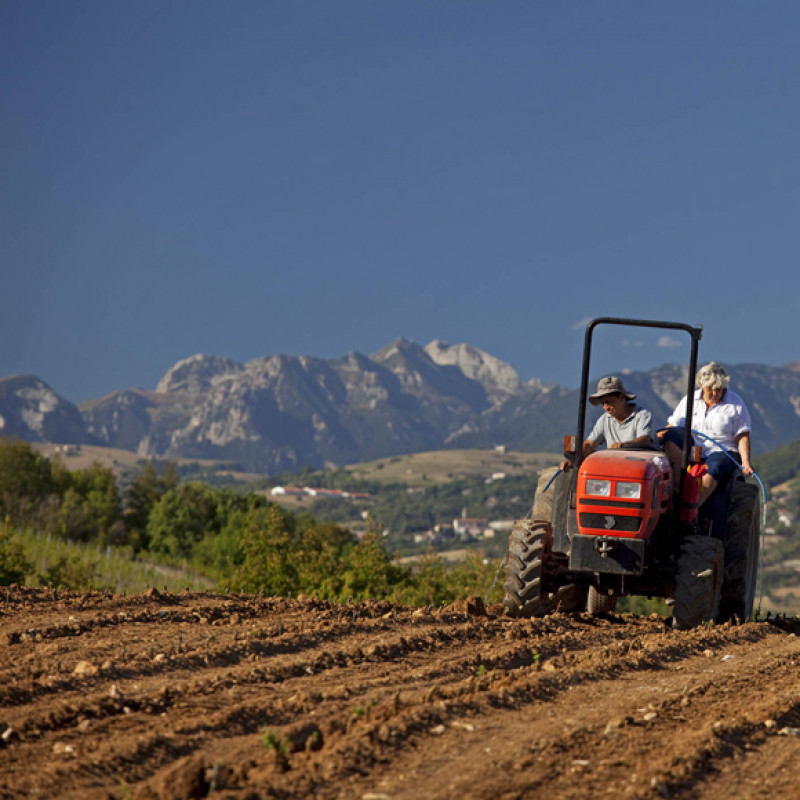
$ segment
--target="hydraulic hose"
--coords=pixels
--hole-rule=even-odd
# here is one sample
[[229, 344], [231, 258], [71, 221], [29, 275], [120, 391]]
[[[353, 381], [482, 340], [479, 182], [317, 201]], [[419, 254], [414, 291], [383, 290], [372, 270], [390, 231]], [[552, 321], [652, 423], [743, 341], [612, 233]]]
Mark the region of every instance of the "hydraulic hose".
[[562, 471], [563, 470], [559, 467], [544, 488], [542, 493], [546, 492], [547, 490], [556, 478]]
[[[559, 466], [553, 475], [546, 485], [542, 490], [540, 494], [544, 494], [550, 487], [559, 474], [563, 471]], [[531, 515], [533, 508], [533, 504], [524, 518], [524, 519], [528, 519]], [[534, 498], [534, 504], [536, 497], [536, 492]]]

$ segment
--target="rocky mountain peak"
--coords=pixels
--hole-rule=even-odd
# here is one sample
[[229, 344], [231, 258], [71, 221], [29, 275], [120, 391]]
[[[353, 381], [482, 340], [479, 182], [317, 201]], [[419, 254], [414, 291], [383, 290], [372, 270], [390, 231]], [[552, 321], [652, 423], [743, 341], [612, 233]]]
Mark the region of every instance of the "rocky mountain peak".
[[406, 391], [419, 397], [425, 397], [433, 395], [450, 398], [471, 408], [473, 412], [483, 410], [490, 405], [487, 392], [479, 381], [467, 375], [455, 364], [437, 364], [424, 349], [416, 343], [400, 337], [373, 355], [372, 360], [394, 373]]
[[[559, 451], [564, 433], [574, 431], [579, 391], [533, 379], [523, 384], [513, 367], [473, 346], [436, 340], [423, 347], [400, 336], [371, 357], [355, 352], [330, 361], [308, 356], [270, 355], [241, 364], [235, 360], [199, 354], [176, 363], [159, 382], [157, 391], [123, 390], [73, 406], [35, 376], [0, 377], [0, 435], [62, 443], [100, 443], [162, 458], [216, 458], [235, 463], [250, 471], [272, 473], [306, 465], [343, 464], [440, 447], [491, 447], [501, 443], [513, 449]], [[753, 418], [753, 450], [755, 454], [800, 437], [800, 374], [796, 365], [780, 368], [757, 365], [731, 365], [730, 372], [735, 389], [747, 402]], [[667, 363], [646, 372], [626, 372], [625, 383], [662, 424], [685, 391], [687, 366]]]
[[410, 357], [427, 359], [423, 349], [417, 343], [408, 340], [403, 337], [397, 337], [397, 338], [374, 353], [371, 357], [374, 362], [385, 364], [396, 360]]
[[423, 348], [428, 355], [436, 364], [456, 366], [465, 376], [481, 383], [492, 401], [497, 402], [520, 391], [521, 383], [518, 373], [511, 365], [469, 344], [451, 345], [444, 341], [435, 339]]
[[211, 385], [213, 380], [220, 376], [238, 373], [244, 370], [243, 364], [231, 359], [200, 354], [179, 361], [167, 371], [156, 387], [156, 393], [172, 393], [188, 391], [193, 392], [206, 391]]
[[532, 378], [524, 384], [527, 389], [545, 394], [557, 390], [563, 390], [563, 387], [556, 383], [552, 382], [546, 382], [538, 378]]
[[0, 435], [19, 438], [30, 441], [46, 441], [70, 443], [89, 443], [93, 441], [87, 432], [77, 407], [62, 398], [45, 382], [33, 375], [16, 375], [0, 379]]

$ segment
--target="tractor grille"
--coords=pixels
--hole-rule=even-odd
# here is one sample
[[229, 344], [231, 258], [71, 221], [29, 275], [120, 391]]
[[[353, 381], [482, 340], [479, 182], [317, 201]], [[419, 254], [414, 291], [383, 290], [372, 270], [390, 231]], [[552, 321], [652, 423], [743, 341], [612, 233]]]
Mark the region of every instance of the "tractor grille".
[[642, 518], [635, 516], [617, 516], [605, 514], [585, 513], [580, 513], [580, 527], [610, 531], [637, 532], [641, 526]]

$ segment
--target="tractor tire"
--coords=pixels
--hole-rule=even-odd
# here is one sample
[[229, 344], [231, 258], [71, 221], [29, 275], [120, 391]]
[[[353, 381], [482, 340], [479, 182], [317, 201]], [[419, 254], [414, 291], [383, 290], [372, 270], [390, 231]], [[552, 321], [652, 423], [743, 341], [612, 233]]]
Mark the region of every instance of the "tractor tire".
[[504, 586], [505, 591], [504, 604], [507, 613], [514, 617], [531, 617], [544, 615], [548, 610], [548, 595], [543, 586], [545, 563], [551, 547], [552, 539], [552, 530], [549, 522], [532, 522], [525, 519], [514, 523], [509, 539], [505, 568], [506, 579]]
[[586, 605], [586, 610], [589, 614], [594, 615], [608, 613], [612, 613], [616, 610], [617, 596], [611, 595], [598, 592], [594, 586], [590, 586], [588, 593]]
[[546, 488], [559, 468], [557, 467], [551, 467], [540, 470], [540, 472], [530, 516], [532, 520], [537, 521], [552, 522], [552, 512], [554, 493], [553, 485], [545, 491]]
[[[560, 467], [548, 467], [540, 471], [530, 517], [533, 521], [553, 523], [553, 510], [556, 486], [552, 481]], [[568, 613], [585, 610], [586, 606], [587, 590], [586, 586], [581, 584], [565, 584], [548, 598], [548, 610]]]
[[693, 535], [687, 537], [682, 546], [677, 568], [674, 596], [672, 628], [683, 630], [695, 627], [705, 622], [714, 621], [719, 613], [723, 568], [723, 550], [722, 543], [710, 537]]
[[554, 612], [568, 613], [581, 611], [585, 610], [587, 603], [587, 586], [579, 583], [564, 584], [554, 593], [549, 597], [548, 602], [549, 608]]
[[724, 567], [720, 607], [718, 622], [725, 622], [735, 618], [742, 622], [748, 621], [752, 615], [756, 589], [760, 546], [761, 520], [758, 486], [738, 480], [734, 486], [724, 541]]

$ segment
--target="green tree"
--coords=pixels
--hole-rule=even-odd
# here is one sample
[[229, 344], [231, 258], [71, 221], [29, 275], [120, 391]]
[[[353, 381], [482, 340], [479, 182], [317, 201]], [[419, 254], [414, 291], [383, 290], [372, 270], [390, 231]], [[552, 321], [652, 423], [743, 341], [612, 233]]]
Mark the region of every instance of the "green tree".
[[95, 462], [90, 468], [72, 472], [62, 499], [61, 508], [62, 534], [69, 540], [86, 542], [91, 541], [101, 544], [122, 544], [121, 507], [121, 499], [115, 476], [112, 471]]
[[174, 464], [168, 461], [161, 476], [152, 461], [148, 461], [131, 482], [125, 496], [125, 507], [123, 518], [129, 533], [129, 540], [135, 552], [149, 548], [147, 528], [151, 511], [164, 494], [178, 485], [178, 477]]
[[192, 482], [180, 485], [166, 492], [153, 507], [149, 515], [147, 527], [147, 536], [151, 551], [182, 559], [191, 557], [195, 546], [207, 532], [217, 531], [216, 505], [213, 500], [212, 491], [204, 484]]
[[427, 554], [417, 566], [412, 570], [412, 580], [405, 586], [399, 588], [396, 599], [401, 602], [424, 606], [437, 606], [450, 602], [455, 599], [452, 585], [448, 569], [442, 559], [432, 554]]
[[266, 498], [252, 493], [245, 495], [227, 488], [214, 488], [198, 481], [179, 485], [165, 492], [149, 512], [146, 534], [150, 550], [182, 559], [196, 557], [206, 566], [223, 567], [238, 563], [241, 559], [237, 541], [250, 511], [267, 505]]
[[340, 600], [352, 597], [357, 600], [370, 598], [383, 600], [411, 582], [411, 574], [409, 569], [392, 562], [375, 530], [369, 531], [352, 549], [346, 562], [343, 585], [340, 595]]
[[26, 576], [33, 569], [33, 565], [25, 558], [23, 546], [19, 540], [8, 516], [0, 525], [0, 585], [9, 585], [13, 583], [23, 584]]
[[272, 595], [297, 594], [301, 592], [317, 595], [326, 599], [337, 599], [343, 590], [349, 555], [353, 549], [351, 532], [329, 523], [319, 523], [307, 514], [292, 516], [275, 503], [266, 508], [255, 507], [250, 510], [240, 540], [241, 559], [234, 574], [234, 585], [248, 591], [263, 591]]
[[244, 558], [241, 543], [251, 512], [257, 509], [265, 509], [268, 504], [265, 497], [251, 493], [246, 495], [235, 495], [219, 493], [220, 501], [217, 506], [217, 516], [220, 530], [208, 531], [195, 548], [194, 553], [199, 565], [217, 574], [220, 581], [229, 584]]
[[470, 550], [464, 560], [452, 566], [449, 571], [450, 584], [453, 595], [450, 601], [472, 595], [485, 596], [492, 588], [493, 594], [489, 599], [498, 602], [502, 600], [502, 584], [498, 585], [495, 581], [500, 563], [500, 559], [487, 559], [481, 551]]
[[65, 464], [60, 454], [56, 452], [50, 462], [50, 473], [55, 494], [61, 498], [72, 483], [72, 474]]
[[245, 591], [263, 591], [269, 595], [285, 595], [292, 591], [297, 592], [299, 586], [295, 543], [292, 536], [290, 517], [276, 504], [272, 504], [267, 508], [253, 508], [249, 514], [240, 543], [243, 559], [235, 575], [235, 585]]
[[0, 518], [8, 518], [13, 526], [20, 527], [30, 523], [35, 516], [40, 506], [56, 489], [53, 479], [49, 460], [34, 451], [28, 443], [6, 438], [0, 438]]
[[80, 590], [93, 589], [98, 590], [113, 588], [109, 585], [104, 585], [99, 578], [99, 561], [96, 557], [87, 559], [78, 554], [59, 556], [56, 560], [48, 565], [37, 577], [40, 585], [68, 589]]
[[344, 569], [347, 559], [353, 548], [353, 537], [349, 531], [329, 523], [315, 522], [302, 528], [298, 534], [296, 567], [299, 590], [312, 594], [317, 593], [322, 599], [337, 600], [344, 589]]

